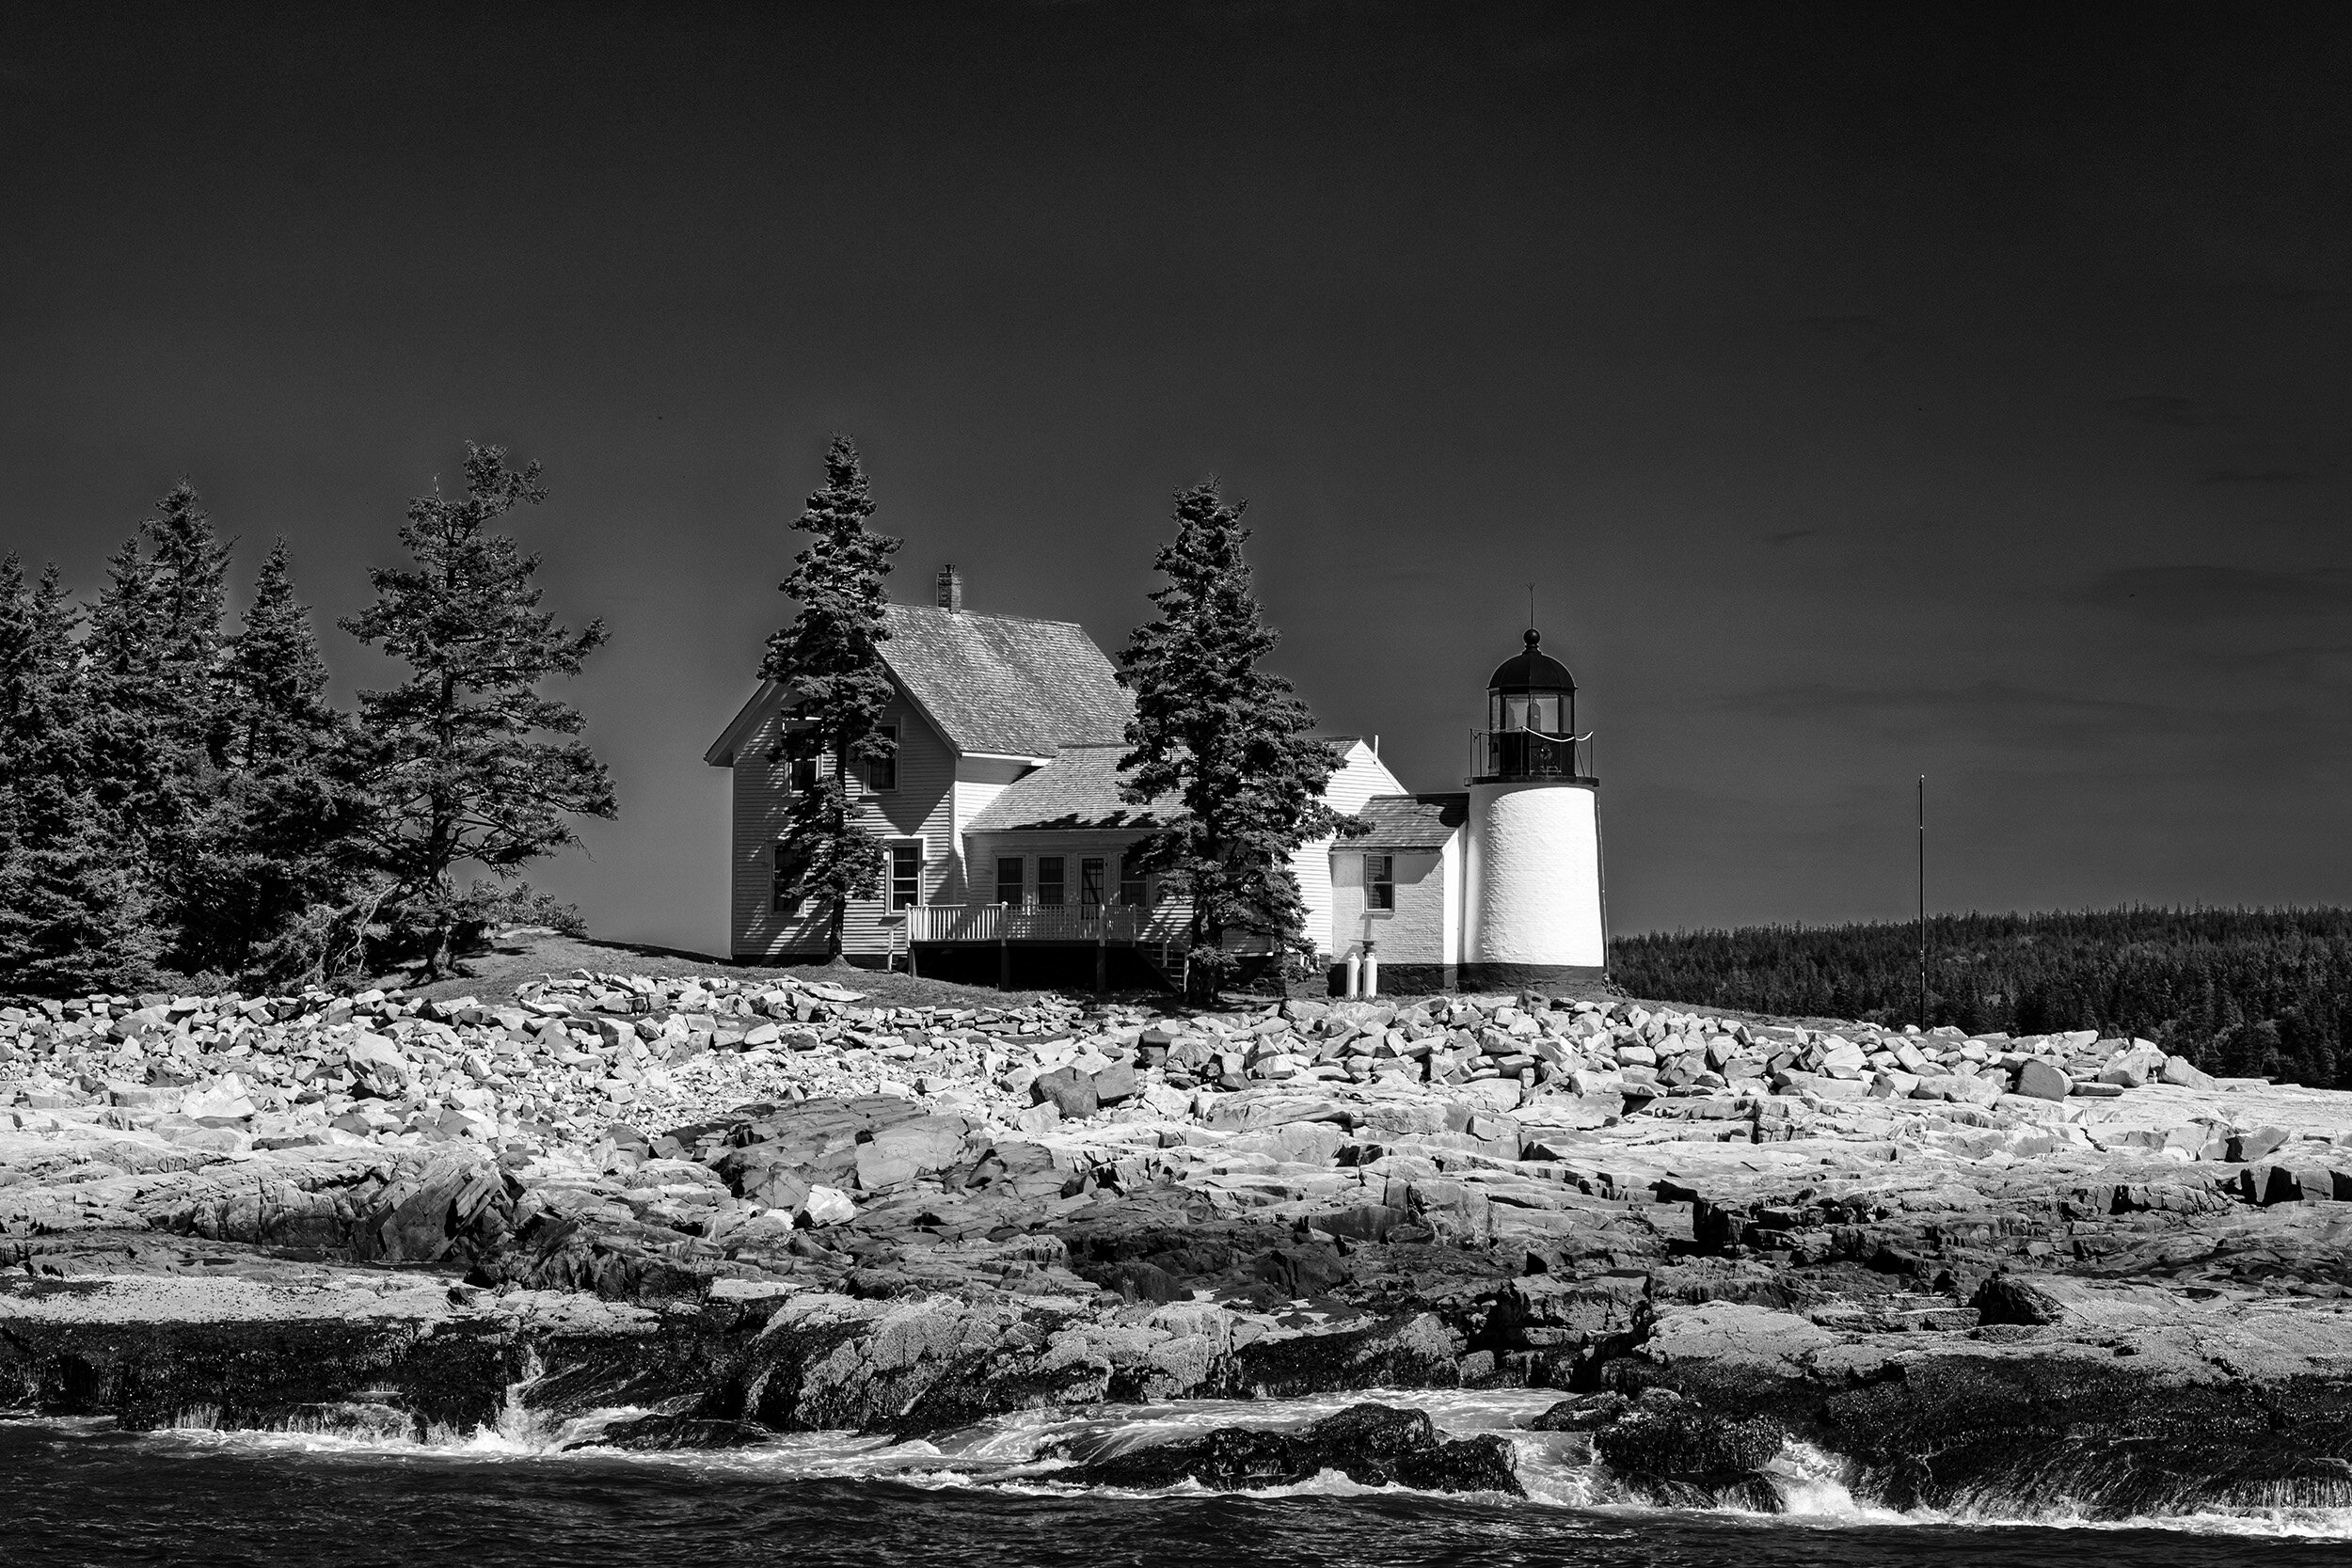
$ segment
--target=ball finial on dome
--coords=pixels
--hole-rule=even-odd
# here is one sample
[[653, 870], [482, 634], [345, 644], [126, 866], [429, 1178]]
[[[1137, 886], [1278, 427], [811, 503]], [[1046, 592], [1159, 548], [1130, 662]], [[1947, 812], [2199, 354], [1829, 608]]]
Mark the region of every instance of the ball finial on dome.
[[1541, 634], [1532, 628], [1523, 633], [1523, 650], [1498, 667], [1488, 684], [1489, 690], [1573, 690], [1576, 684], [1565, 666], [1540, 648]]

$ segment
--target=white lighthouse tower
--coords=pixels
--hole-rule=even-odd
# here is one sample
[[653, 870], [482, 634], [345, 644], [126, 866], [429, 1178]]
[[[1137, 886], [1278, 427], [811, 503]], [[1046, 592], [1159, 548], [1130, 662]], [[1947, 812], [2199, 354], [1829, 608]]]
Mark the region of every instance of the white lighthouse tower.
[[1590, 773], [1584, 741], [1576, 729], [1576, 686], [1566, 666], [1540, 651], [1540, 633], [1528, 630], [1523, 652], [1498, 667], [1489, 682], [1487, 727], [1474, 735], [1467, 824], [1463, 989], [1492, 990], [1601, 978], [1607, 961], [1597, 816], [1598, 780]]

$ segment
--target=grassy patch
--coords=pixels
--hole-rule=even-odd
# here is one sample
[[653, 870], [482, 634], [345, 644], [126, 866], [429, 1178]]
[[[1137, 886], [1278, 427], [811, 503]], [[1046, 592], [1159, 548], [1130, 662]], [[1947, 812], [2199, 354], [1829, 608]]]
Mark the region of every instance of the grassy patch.
[[[535, 935], [498, 944], [492, 951], [466, 959], [467, 974], [420, 988], [417, 992], [436, 999], [472, 996], [486, 1004], [512, 1001], [524, 982], [565, 975], [575, 969], [622, 974], [723, 976], [753, 984], [776, 976], [830, 981], [864, 993], [870, 1004], [915, 1006], [980, 1007], [1023, 1006], [1040, 1001], [1050, 992], [1007, 991], [840, 966], [758, 966], [648, 945], [548, 935]], [[405, 983], [403, 976], [387, 976], [385, 986]]]

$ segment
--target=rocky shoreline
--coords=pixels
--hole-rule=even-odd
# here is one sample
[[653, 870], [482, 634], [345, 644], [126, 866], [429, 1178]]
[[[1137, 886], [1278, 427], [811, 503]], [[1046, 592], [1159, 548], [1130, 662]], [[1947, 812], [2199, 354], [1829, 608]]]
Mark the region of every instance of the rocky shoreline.
[[[105, 998], [0, 1010], [0, 1407], [120, 1422], [455, 1433], [513, 1416], [608, 1414], [596, 1440], [629, 1448], [726, 1447], [801, 1430], [936, 1435], [1021, 1409], [1521, 1385], [1560, 1393], [1537, 1428], [1578, 1435], [1629, 1493], [1670, 1503], [1775, 1507], [1767, 1466], [1792, 1441], [1846, 1457], [1857, 1494], [1899, 1509], [2005, 1504], [2123, 1514], [2352, 1502], [2352, 1095], [2207, 1077], [2146, 1044], [2078, 1035], [2015, 1040], [1724, 1019], [1597, 996], [1309, 1003], [1188, 1017], [1128, 1007], [883, 1008], [826, 981], [670, 980], [578, 972], [500, 1006], [388, 997]], [[1512, 1491], [1508, 1444], [1452, 1439], [1376, 1402], [1294, 1433], [1243, 1427], [1157, 1449], [1063, 1457], [1102, 1484], [1265, 1485], [1324, 1469], [1436, 1489]]]

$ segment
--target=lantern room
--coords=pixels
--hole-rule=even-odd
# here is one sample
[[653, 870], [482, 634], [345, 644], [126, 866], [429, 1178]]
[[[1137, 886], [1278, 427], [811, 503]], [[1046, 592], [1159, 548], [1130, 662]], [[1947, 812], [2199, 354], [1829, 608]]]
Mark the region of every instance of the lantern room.
[[1475, 738], [1472, 779], [1582, 779], [1587, 776], [1580, 762], [1575, 683], [1567, 667], [1540, 650], [1540, 633], [1533, 628], [1525, 633], [1523, 652], [1497, 668], [1489, 681], [1487, 725]]

